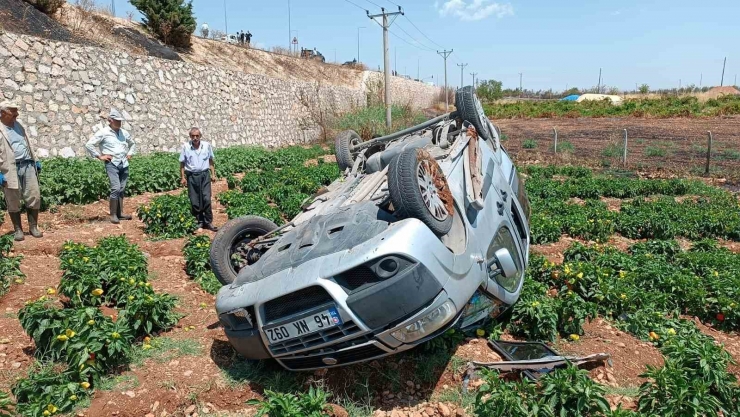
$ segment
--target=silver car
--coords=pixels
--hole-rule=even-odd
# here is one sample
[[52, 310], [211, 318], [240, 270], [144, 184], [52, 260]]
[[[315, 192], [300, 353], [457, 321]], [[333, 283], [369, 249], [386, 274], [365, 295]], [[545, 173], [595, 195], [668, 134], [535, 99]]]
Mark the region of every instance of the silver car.
[[342, 132], [336, 139], [336, 156], [343, 175], [304, 204], [302, 213], [280, 229], [264, 218], [249, 216], [233, 220], [220, 230], [211, 247], [211, 266], [224, 285], [217, 296], [216, 309], [230, 343], [247, 359], [275, 359], [288, 370], [308, 370], [346, 365], [371, 360], [405, 351], [440, 335], [453, 326], [467, 328], [489, 317], [495, 317], [518, 300], [529, 255], [529, 206], [524, 187], [514, 165], [500, 143], [498, 131], [485, 116], [472, 87], [466, 87], [456, 92], [456, 111], [394, 134], [364, 141], [353, 131]]

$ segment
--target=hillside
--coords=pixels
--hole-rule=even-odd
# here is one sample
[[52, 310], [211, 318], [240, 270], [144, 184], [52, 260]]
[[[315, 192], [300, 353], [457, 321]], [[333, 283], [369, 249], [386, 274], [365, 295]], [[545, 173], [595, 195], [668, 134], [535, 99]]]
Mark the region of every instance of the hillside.
[[193, 36], [193, 47], [189, 50], [173, 50], [149, 35], [140, 23], [114, 17], [98, 6], [79, 7], [66, 4], [52, 19], [20, 0], [0, 0], [0, 29], [55, 40], [116, 49], [138, 57], [143, 55], [204, 65], [216, 66], [228, 70], [237, 70], [250, 74], [259, 74], [289, 80], [315, 81], [357, 89], [363, 81], [363, 72], [359, 70], [297, 58], [256, 49], [250, 49]]

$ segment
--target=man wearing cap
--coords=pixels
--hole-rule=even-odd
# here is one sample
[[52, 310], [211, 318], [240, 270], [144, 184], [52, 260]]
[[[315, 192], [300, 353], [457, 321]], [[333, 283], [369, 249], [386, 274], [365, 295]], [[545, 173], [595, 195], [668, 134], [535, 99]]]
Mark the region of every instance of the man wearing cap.
[[85, 147], [91, 156], [104, 162], [110, 185], [110, 194], [109, 199], [111, 223], [118, 224], [120, 220], [131, 220], [132, 216], [123, 214], [124, 199], [125, 189], [129, 174], [129, 161], [135, 150], [135, 143], [128, 132], [121, 127], [123, 118], [117, 109], [111, 109], [108, 119], [108, 126], [101, 129], [90, 138]]
[[0, 105], [0, 136], [2, 136], [0, 147], [0, 185], [2, 185], [8, 212], [14, 227], [14, 240], [19, 241], [25, 240], [21, 222], [21, 198], [25, 203], [28, 215], [29, 231], [33, 237], [39, 238], [44, 235], [37, 228], [41, 199], [37, 175], [41, 170], [41, 163], [36, 160], [25, 130], [17, 120], [19, 114], [17, 105], [8, 101], [3, 101]]
[[188, 193], [191, 204], [191, 212], [196, 217], [199, 228], [215, 231], [219, 230], [212, 225], [213, 217], [211, 203], [211, 182], [216, 180], [213, 149], [210, 143], [201, 140], [202, 136], [200, 128], [194, 127], [189, 130], [190, 141], [182, 146], [179, 159], [181, 176], [181, 184], [188, 187]]

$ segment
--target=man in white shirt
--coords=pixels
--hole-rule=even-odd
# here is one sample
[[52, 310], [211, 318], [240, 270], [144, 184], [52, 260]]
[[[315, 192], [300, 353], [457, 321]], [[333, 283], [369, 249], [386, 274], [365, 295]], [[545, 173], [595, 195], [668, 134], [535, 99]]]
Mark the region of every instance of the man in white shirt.
[[91, 156], [104, 162], [110, 185], [110, 191], [109, 202], [111, 223], [118, 224], [120, 220], [131, 220], [132, 216], [123, 214], [123, 206], [125, 189], [129, 174], [129, 161], [135, 151], [135, 143], [128, 132], [121, 127], [124, 119], [116, 109], [111, 109], [108, 119], [108, 126], [95, 133], [86, 144], [85, 148]]
[[189, 131], [190, 141], [182, 146], [179, 159], [181, 176], [181, 184], [188, 187], [188, 192], [191, 205], [191, 213], [196, 217], [199, 228], [215, 231], [219, 230], [212, 225], [213, 217], [211, 203], [211, 182], [216, 180], [213, 149], [210, 143], [201, 140], [202, 136], [200, 128], [194, 127]]
[[41, 238], [43, 234], [37, 227], [39, 210], [41, 205], [41, 198], [37, 174], [41, 172], [41, 162], [36, 160], [25, 130], [17, 120], [18, 114], [18, 105], [8, 101], [0, 103], [0, 151], [0, 186], [3, 191], [8, 212], [14, 227], [14, 240], [19, 241], [25, 240], [21, 222], [21, 203], [25, 202], [28, 215], [29, 230], [32, 237]]

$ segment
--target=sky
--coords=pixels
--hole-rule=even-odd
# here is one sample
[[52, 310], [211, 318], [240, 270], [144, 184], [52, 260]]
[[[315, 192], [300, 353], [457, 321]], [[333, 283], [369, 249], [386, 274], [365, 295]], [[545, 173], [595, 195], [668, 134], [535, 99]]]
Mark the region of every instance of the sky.
[[[301, 47], [316, 48], [330, 61], [348, 62], [358, 56], [358, 31], [360, 61], [375, 70], [383, 64], [382, 27], [367, 17], [365, 10], [378, 14], [383, 6], [389, 13], [402, 6], [405, 14], [394, 19], [389, 34], [391, 69], [412, 77], [444, 84], [444, 60], [436, 51], [453, 50], [447, 61], [448, 85], [460, 86], [462, 72], [464, 85], [472, 84], [472, 72], [478, 80], [491, 79], [502, 81], [505, 88], [517, 88], [521, 78], [524, 89], [561, 91], [571, 87], [591, 88], [597, 85], [601, 68], [603, 85], [631, 91], [638, 84], [648, 84], [652, 89], [694, 85], [720, 85], [723, 61], [727, 56], [724, 84], [731, 85], [740, 71], [740, 0], [650, 0], [588, 1], [560, 0], [340, 0], [192, 0], [199, 28], [205, 22], [212, 29], [224, 30], [226, 15], [229, 32], [251, 31], [253, 45], [268, 49], [274, 46], [288, 47], [291, 37], [297, 37]], [[112, 0], [118, 17], [135, 10], [126, 0]]]

